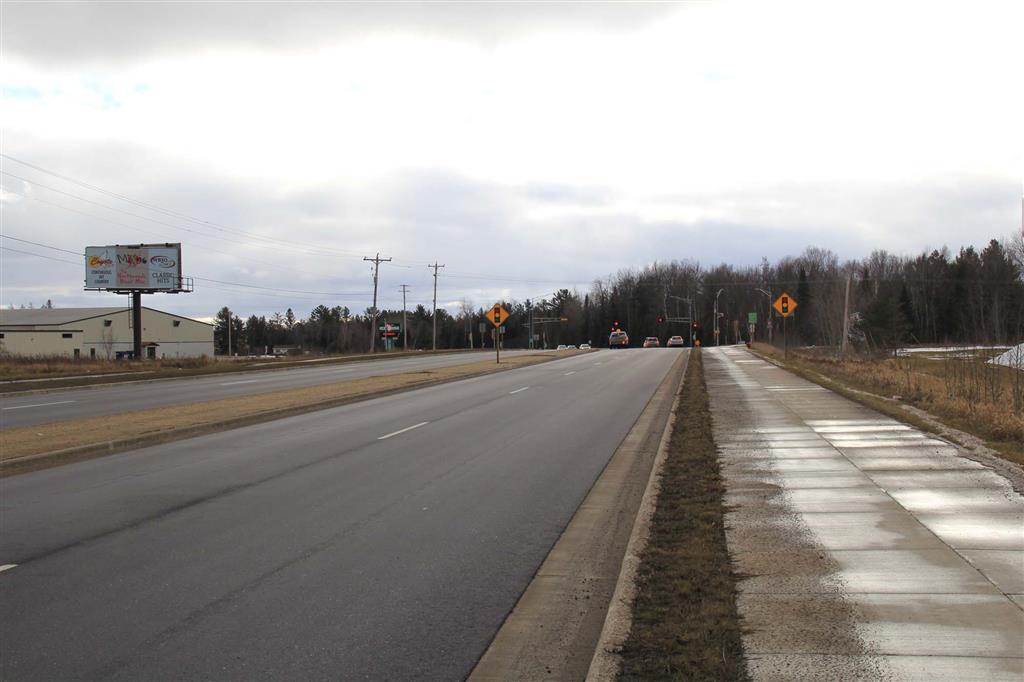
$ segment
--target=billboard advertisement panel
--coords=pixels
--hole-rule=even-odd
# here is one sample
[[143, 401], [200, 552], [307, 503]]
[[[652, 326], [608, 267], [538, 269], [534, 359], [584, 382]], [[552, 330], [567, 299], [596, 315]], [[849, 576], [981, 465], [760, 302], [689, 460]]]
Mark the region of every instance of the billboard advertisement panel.
[[118, 291], [132, 290], [177, 291], [182, 286], [180, 244], [162, 244], [119, 245], [92, 247], [85, 247], [85, 288]]

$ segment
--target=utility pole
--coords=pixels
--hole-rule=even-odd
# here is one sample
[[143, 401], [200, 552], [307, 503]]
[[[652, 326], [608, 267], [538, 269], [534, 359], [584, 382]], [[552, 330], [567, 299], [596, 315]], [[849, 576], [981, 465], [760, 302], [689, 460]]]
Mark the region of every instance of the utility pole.
[[844, 307], [841, 344], [841, 354], [845, 357], [848, 347], [849, 325], [849, 301], [851, 281], [851, 277], [849, 273], [846, 279], [844, 303]]
[[526, 304], [528, 315], [528, 332], [529, 336], [528, 343], [528, 349], [533, 350], [534, 348], [534, 325], [533, 304], [528, 298]]
[[231, 311], [226, 308], [227, 312], [227, 353], [228, 357], [231, 357]]
[[755, 290], [765, 295], [768, 299], [767, 314], [766, 322], [767, 328], [768, 342], [769, 346], [773, 344], [773, 324], [772, 320], [773, 316], [773, 306], [772, 306], [774, 299], [771, 291], [759, 288]]
[[374, 285], [373, 304], [371, 314], [370, 346], [369, 350], [372, 354], [375, 350], [375, 343], [377, 332], [376, 326], [377, 312], [377, 302], [378, 280], [379, 266], [381, 262], [390, 262], [393, 258], [381, 258], [378, 252], [374, 258], [364, 257], [363, 261], [369, 261], [374, 263], [374, 272], [373, 279]]
[[436, 335], [437, 337], [436, 319], [437, 305], [436, 307], [437, 280], [439, 267], [440, 269], [446, 266], [442, 264], [438, 264], [435, 260], [435, 264], [426, 266], [433, 269], [434, 284], [433, 295], [432, 328], [432, 351], [436, 352]]
[[403, 351], [408, 351], [408, 332], [406, 314], [407, 309], [406, 300], [406, 295], [410, 286], [402, 283], [401, 288], [403, 296], [403, 311], [402, 316], [403, 342]]
[[720, 345], [719, 313], [718, 312], [718, 299], [720, 295], [725, 289], [719, 289], [715, 296], [714, 309], [714, 328], [715, 344], [716, 346]]

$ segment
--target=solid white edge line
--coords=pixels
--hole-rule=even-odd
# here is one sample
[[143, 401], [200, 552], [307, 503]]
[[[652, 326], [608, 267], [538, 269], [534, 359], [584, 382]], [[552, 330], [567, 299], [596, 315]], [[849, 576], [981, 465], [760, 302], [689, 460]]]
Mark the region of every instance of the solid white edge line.
[[0, 572], [15, 568], [18, 565], [14, 564], [7, 564], [3, 565], [0, 565]]
[[565, 372], [564, 376], [568, 376], [572, 375], [576, 373], [576, 371]]
[[268, 378], [269, 379], [254, 379], [238, 381], [228, 382], [222, 383], [218, 385], [224, 386], [237, 385], [253, 383], [260, 382], [258, 381], [273, 380]]
[[509, 392], [510, 395], [518, 393], [529, 389], [531, 387], [527, 386]]
[[67, 400], [65, 401], [60, 401], [48, 403], [40, 404], [26, 405], [7, 407], [1, 408], [4, 410], [12, 410], [55, 405], [73, 403], [78, 401], [72, 400]]
[[381, 440], [387, 439], [392, 437], [412, 430], [424, 426], [430, 423], [426, 421], [402, 429], [385, 435], [377, 438]]

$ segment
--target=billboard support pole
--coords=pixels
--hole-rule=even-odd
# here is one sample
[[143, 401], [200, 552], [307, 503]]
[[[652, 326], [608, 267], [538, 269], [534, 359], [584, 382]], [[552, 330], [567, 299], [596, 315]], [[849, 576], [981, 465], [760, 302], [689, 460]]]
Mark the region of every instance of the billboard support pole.
[[131, 291], [132, 301], [133, 339], [133, 359], [137, 360], [142, 359], [142, 305], [141, 307], [142, 292], [138, 290]]

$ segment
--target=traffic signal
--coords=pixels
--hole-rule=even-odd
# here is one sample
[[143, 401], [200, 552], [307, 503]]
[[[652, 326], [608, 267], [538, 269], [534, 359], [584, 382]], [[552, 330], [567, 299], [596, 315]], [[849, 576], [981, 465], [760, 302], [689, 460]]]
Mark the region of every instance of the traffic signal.
[[665, 319], [663, 315], [658, 315], [657, 318], [657, 322], [660, 324], [664, 323]]

